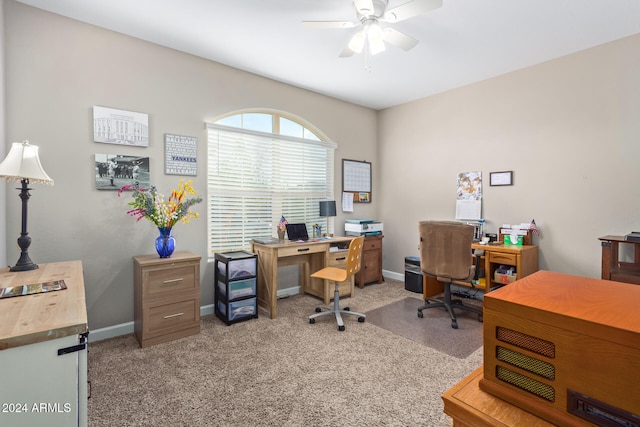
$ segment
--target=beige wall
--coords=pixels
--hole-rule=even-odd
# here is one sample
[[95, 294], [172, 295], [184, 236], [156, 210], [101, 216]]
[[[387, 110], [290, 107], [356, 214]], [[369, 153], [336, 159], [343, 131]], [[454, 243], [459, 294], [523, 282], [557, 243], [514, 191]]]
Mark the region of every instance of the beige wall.
[[[418, 221], [426, 219], [453, 219], [455, 214], [456, 177], [459, 172], [482, 171], [484, 180], [483, 217], [487, 220], [485, 231], [496, 231], [501, 224], [527, 222], [534, 218], [543, 235], [534, 241], [540, 245], [540, 268], [591, 277], [600, 277], [600, 245], [597, 237], [609, 234], [623, 234], [640, 228], [640, 80], [640, 39], [638, 35], [512, 73], [380, 112], [378, 124], [382, 203], [378, 208], [385, 227], [384, 267], [393, 271], [402, 271], [404, 256], [417, 255]], [[514, 186], [488, 187], [489, 171], [514, 170]]]
[[[640, 35], [503, 76], [379, 112], [372, 111], [119, 34], [70, 20], [9, 0], [4, 0], [6, 56], [6, 144], [28, 138], [39, 147], [46, 172], [55, 179], [55, 187], [35, 186], [29, 206], [29, 231], [33, 241], [30, 252], [35, 263], [80, 259], [84, 263], [90, 326], [91, 330], [133, 321], [133, 255], [152, 253], [156, 232], [151, 223], [138, 223], [124, 214], [127, 200], [118, 199], [115, 192], [95, 191], [93, 163], [95, 153], [147, 155], [151, 160], [152, 183], [169, 190], [179, 177], [163, 175], [164, 132], [198, 137], [199, 170], [195, 187], [205, 193], [206, 134], [203, 123], [229, 112], [247, 108], [269, 108], [289, 112], [307, 120], [338, 143], [335, 167], [335, 195], [340, 198], [342, 158], [361, 159], [373, 162], [373, 204], [356, 206], [354, 214], [338, 214], [335, 230], [341, 230], [345, 218], [377, 218], [385, 222], [384, 267], [387, 273], [402, 275], [404, 256], [417, 255], [417, 222], [423, 219], [453, 219], [457, 172], [481, 170], [486, 180], [490, 171], [514, 170], [514, 187], [484, 187], [483, 212], [490, 232], [503, 223], [526, 222], [534, 218], [542, 230], [540, 268], [594, 277], [600, 276], [600, 236], [638, 230], [640, 134]], [[95, 105], [145, 112], [150, 116], [151, 147], [145, 149], [93, 143], [90, 109]], [[179, 248], [206, 256], [206, 219], [176, 228]], [[7, 256], [9, 265], [17, 260], [15, 240], [20, 227], [19, 200], [12, 189], [6, 196]], [[212, 268], [203, 260], [202, 305], [213, 303]]]
[[[27, 139], [39, 146], [43, 167], [55, 181], [54, 187], [35, 185], [29, 205], [29, 233], [33, 240], [29, 253], [36, 264], [81, 258], [84, 266], [90, 330], [133, 321], [133, 256], [152, 253], [157, 231], [150, 222], [137, 223], [125, 214], [127, 199], [118, 198], [115, 192], [95, 190], [94, 153], [146, 155], [150, 158], [151, 181], [166, 192], [175, 187], [180, 177], [164, 175], [164, 133], [173, 133], [198, 137], [198, 174], [193, 183], [202, 194], [206, 194], [206, 122], [233, 111], [249, 108], [271, 108], [300, 116], [318, 128], [339, 145], [335, 155], [335, 178], [336, 198], [341, 194], [341, 158], [361, 158], [361, 152], [371, 153], [366, 159], [376, 163], [376, 112], [237, 70], [199, 58], [75, 21], [8, 0], [5, 4], [7, 111], [6, 143]], [[93, 142], [92, 109], [94, 105], [148, 113], [150, 124], [150, 146], [146, 148], [127, 147]], [[206, 257], [206, 211], [203, 203], [197, 207], [203, 218], [188, 225], [178, 224], [174, 231], [180, 250], [189, 250]], [[7, 262], [12, 265], [17, 261], [16, 242], [20, 228], [19, 199], [13, 191], [7, 191]], [[212, 266], [203, 261], [202, 305], [213, 303]], [[359, 205], [354, 215], [375, 216], [374, 206]], [[336, 220], [336, 229], [342, 229], [344, 217], [341, 213]]]

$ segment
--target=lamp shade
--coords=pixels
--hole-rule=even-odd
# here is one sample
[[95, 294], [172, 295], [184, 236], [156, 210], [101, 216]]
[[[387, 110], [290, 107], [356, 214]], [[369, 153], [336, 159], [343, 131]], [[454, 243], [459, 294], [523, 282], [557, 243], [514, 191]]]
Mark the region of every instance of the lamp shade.
[[331, 217], [336, 216], [336, 202], [334, 201], [320, 201], [319, 204], [320, 216], [323, 217]]
[[25, 179], [31, 182], [53, 185], [54, 181], [46, 173], [43, 169], [38, 156], [38, 146], [30, 145], [26, 139], [21, 143], [13, 143], [8, 155], [0, 165], [0, 178], [4, 178], [8, 181], [20, 181]]

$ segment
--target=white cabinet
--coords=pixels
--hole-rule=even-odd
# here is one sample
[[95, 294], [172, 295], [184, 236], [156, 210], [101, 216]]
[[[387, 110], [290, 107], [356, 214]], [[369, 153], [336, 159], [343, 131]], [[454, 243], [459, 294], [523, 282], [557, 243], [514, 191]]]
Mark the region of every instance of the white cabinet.
[[86, 338], [88, 333], [82, 269], [80, 261], [62, 263], [42, 264], [38, 270], [14, 273], [5, 268], [0, 270], [0, 287], [9, 287], [18, 284], [41, 283], [53, 280], [64, 280], [67, 288], [58, 291], [0, 299], [0, 426], [41, 426], [54, 427], [87, 426], [87, 359]]

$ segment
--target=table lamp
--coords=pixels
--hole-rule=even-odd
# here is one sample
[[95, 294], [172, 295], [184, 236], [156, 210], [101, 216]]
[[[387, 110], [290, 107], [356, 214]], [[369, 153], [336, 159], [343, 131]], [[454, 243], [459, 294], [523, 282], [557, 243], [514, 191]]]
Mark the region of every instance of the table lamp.
[[[319, 204], [319, 212], [320, 212], [319, 216], [322, 217], [335, 217], [336, 215], [336, 202], [334, 201], [320, 201]], [[328, 230], [328, 225], [327, 223], [327, 232]], [[327, 235], [331, 235], [329, 234], [327, 233]]]
[[43, 169], [38, 156], [38, 146], [30, 145], [26, 139], [21, 143], [13, 143], [11, 149], [6, 157], [0, 165], [0, 177], [8, 181], [20, 181], [21, 185], [19, 197], [22, 199], [22, 223], [21, 234], [17, 241], [21, 251], [20, 257], [15, 266], [10, 267], [10, 271], [27, 271], [37, 269], [38, 265], [34, 264], [29, 257], [28, 251], [31, 241], [27, 231], [27, 222], [28, 202], [30, 195], [28, 186], [30, 182], [53, 185], [54, 181], [47, 175]]

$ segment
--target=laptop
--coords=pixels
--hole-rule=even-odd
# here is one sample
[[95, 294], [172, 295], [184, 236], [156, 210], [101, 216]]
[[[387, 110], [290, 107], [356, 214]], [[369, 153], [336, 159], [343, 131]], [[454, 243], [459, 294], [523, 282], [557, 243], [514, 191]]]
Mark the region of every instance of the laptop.
[[297, 240], [308, 241], [308, 235], [307, 231], [306, 224], [303, 223], [299, 224], [287, 224], [286, 227], [288, 238], [291, 241], [299, 241]]

